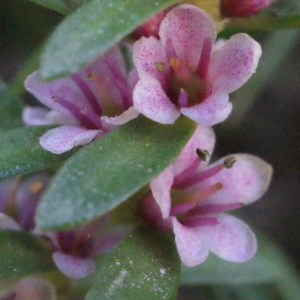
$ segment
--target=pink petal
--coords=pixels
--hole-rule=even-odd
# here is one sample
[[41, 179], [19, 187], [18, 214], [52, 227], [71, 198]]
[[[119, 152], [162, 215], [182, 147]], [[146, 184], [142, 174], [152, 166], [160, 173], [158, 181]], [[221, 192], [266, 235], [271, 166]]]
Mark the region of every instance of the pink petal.
[[[200, 125], [198, 125], [193, 135], [180, 154], [173, 163], [173, 168], [174, 176], [177, 176], [185, 170], [188, 170], [191, 164], [196, 160], [200, 160], [196, 153], [196, 149], [199, 148], [203, 150], [207, 150], [211, 155], [214, 149], [215, 141], [215, 135], [213, 129], [211, 128]], [[209, 157], [207, 162], [201, 162], [201, 166], [209, 161]]]
[[[209, 252], [208, 248], [206, 246], [203, 242], [197, 231], [198, 227], [191, 228], [184, 226], [178, 222], [174, 216], [173, 221], [173, 228], [175, 236], [175, 240], [178, 252], [182, 262], [185, 266], [189, 267], [193, 267], [204, 262], [208, 256]], [[202, 227], [207, 227], [209, 226], [200, 226]]]
[[[227, 157], [235, 157], [236, 161], [231, 169], [224, 168], [223, 170], [211, 178], [207, 179], [204, 184], [207, 185], [214, 184], [219, 181], [223, 185], [222, 189], [215, 193], [202, 203], [205, 204], [211, 204], [218, 203], [222, 204], [231, 203], [238, 203], [249, 204], [261, 198], [269, 186], [272, 174], [272, 167], [263, 160], [253, 155], [247, 154], [238, 154], [234, 155], [230, 155]], [[227, 158], [225, 157], [221, 160], [217, 161], [214, 165], [221, 163]]]
[[72, 120], [74, 118], [70, 112], [55, 101], [54, 101], [53, 97], [60, 97], [65, 99], [73, 103], [77, 106], [82, 109], [89, 107], [88, 102], [84, 101], [85, 97], [79, 88], [76, 84], [70, 77], [66, 77], [55, 80], [47, 83], [43, 83], [40, 78], [39, 74], [36, 70], [35, 72], [28, 76], [25, 81], [25, 89], [29, 92], [35, 97], [42, 103], [48, 107], [61, 113], [68, 118]]
[[205, 100], [205, 101], [193, 106], [180, 109], [181, 113], [199, 124], [207, 126], [212, 126], [219, 123], [223, 121], [228, 117], [232, 110], [232, 104], [228, 100], [228, 94], [224, 93], [214, 93]]
[[[154, 78], [160, 82], [164, 87], [166, 83], [166, 75], [169, 71], [169, 64], [165, 52], [164, 48], [160, 41], [153, 37], [147, 38], [143, 38], [134, 43], [133, 52], [133, 58], [135, 66], [139, 75], [140, 79], [144, 78], [146, 76], [150, 76]], [[157, 63], [160, 63], [161, 69], [157, 68]]]
[[0, 229], [7, 230], [7, 229], [12, 230], [19, 230], [21, 229], [17, 222], [10, 217], [6, 215], [5, 214], [0, 212]]
[[22, 118], [25, 125], [48, 125], [50, 124], [46, 118], [46, 117], [49, 112], [49, 110], [44, 108], [39, 107], [35, 107], [25, 106], [25, 107], [22, 113]]
[[83, 258], [77, 257], [62, 253], [63, 252], [54, 252], [52, 256], [54, 262], [58, 269], [66, 276], [72, 279], [78, 279], [86, 277], [90, 275], [95, 272], [96, 268], [96, 265], [93, 259], [89, 258]]
[[105, 116], [101, 117], [101, 121], [104, 123], [110, 124], [113, 125], [122, 125], [138, 117], [139, 113], [136, 109], [135, 107], [132, 107], [128, 109], [120, 115], [115, 117], [109, 117]]
[[150, 182], [150, 186], [152, 193], [153, 196], [159, 206], [161, 210], [162, 216], [165, 219], [169, 217], [171, 205], [171, 190], [173, 182], [174, 177], [173, 173], [172, 166], [171, 166], [166, 169], [159, 175]]
[[215, 92], [217, 91], [225, 93], [231, 93], [243, 85], [251, 76], [256, 70], [261, 53], [261, 46], [254, 40], [246, 34], [241, 33], [233, 36], [227, 41], [221, 49], [213, 53], [209, 67], [207, 80], [212, 86], [212, 91]]
[[239, 263], [244, 262], [252, 258], [257, 250], [257, 243], [255, 235], [248, 225], [241, 220], [233, 216], [225, 214], [219, 214], [217, 218], [219, 223], [217, 225], [209, 226], [205, 226], [197, 227], [198, 234], [199, 236], [211, 251], [221, 258], [228, 261]]
[[75, 126], [67, 125], [55, 128], [48, 131], [42, 136], [40, 138], [40, 145], [46, 150], [51, 152], [55, 154], [60, 154], [65, 152], [71, 149], [76, 146], [84, 145], [90, 142], [98, 135], [104, 134], [101, 130], [90, 130]]
[[154, 121], [164, 124], [173, 124], [180, 115], [180, 113], [176, 106], [171, 102], [158, 81], [151, 77], [147, 77], [139, 81], [136, 86], [133, 92], [133, 99], [134, 105], [137, 110], [148, 118]]
[[185, 62], [190, 69], [195, 71], [198, 65], [201, 55], [203, 44], [205, 39], [211, 40], [212, 45], [216, 37], [216, 29], [213, 20], [202, 10], [195, 6], [186, 4], [178, 6], [170, 11], [162, 22], [159, 33], [162, 42], [165, 47], [167, 47], [168, 40], [171, 41], [178, 58]]
[[13, 288], [14, 293], [13, 297], [9, 297], [4, 299], [25, 300], [36, 300], [40, 299], [47, 300], [55, 300], [57, 299], [55, 289], [52, 283], [44, 279], [40, 278], [32, 278], [28, 277], [20, 280], [17, 284], [14, 289]]

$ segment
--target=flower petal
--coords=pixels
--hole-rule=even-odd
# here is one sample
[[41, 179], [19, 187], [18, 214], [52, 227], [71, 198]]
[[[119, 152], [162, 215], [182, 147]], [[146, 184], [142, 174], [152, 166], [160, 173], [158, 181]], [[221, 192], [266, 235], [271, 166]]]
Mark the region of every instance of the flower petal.
[[40, 145], [46, 150], [51, 152], [55, 154], [60, 154], [65, 152], [71, 149], [76, 146], [80, 145], [84, 145], [90, 142], [98, 135], [104, 134], [101, 130], [88, 130], [80, 127], [74, 126], [70, 126], [66, 125], [59, 127], [55, 128], [48, 131], [42, 136], [40, 138]]
[[233, 216], [226, 214], [220, 214], [217, 216], [219, 224], [211, 226], [205, 226], [197, 227], [197, 229], [199, 236], [211, 251], [221, 258], [228, 261], [240, 263], [251, 259], [257, 250], [257, 243], [255, 235], [248, 225], [241, 220]]
[[133, 94], [133, 99], [134, 105], [137, 110], [148, 118], [157, 122], [164, 124], [173, 124], [180, 115], [180, 113], [176, 106], [171, 102], [158, 81], [151, 77], [147, 77], [139, 81], [135, 87]]
[[228, 94], [220, 93], [214, 93], [205, 100], [205, 101], [199, 104], [190, 107], [182, 108], [180, 110], [182, 114], [188, 117], [199, 124], [207, 126], [212, 126], [219, 123], [223, 121], [228, 117], [232, 110], [232, 104], [228, 100]]
[[6, 215], [5, 214], [0, 212], [0, 229], [7, 230], [7, 229], [14, 230], [19, 230], [21, 229], [17, 222], [10, 217]]
[[159, 34], [162, 42], [165, 47], [168, 47], [167, 43], [171, 42], [178, 58], [185, 62], [191, 70], [195, 71], [198, 65], [201, 55], [203, 45], [205, 40], [210, 40], [212, 45], [216, 38], [216, 29], [213, 20], [202, 10], [195, 6], [186, 4], [178, 6], [170, 11], [161, 23]]
[[[238, 203], [249, 204], [259, 199], [266, 191], [269, 186], [272, 174], [272, 167], [262, 159], [253, 155], [247, 154], [237, 154], [235, 155], [230, 155], [227, 157], [235, 157], [236, 161], [232, 168], [228, 169], [225, 168], [220, 172], [211, 178], [207, 179], [204, 184], [209, 185], [219, 182], [224, 186], [201, 204], [215, 204]], [[222, 163], [226, 158], [225, 156], [221, 161], [217, 161], [214, 165]]]
[[[165, 52], [164, 48], [160, 41], [153, 37], [147, 38], [143, 37], [134, 44], [133, 51], [133, 58], [135, 66], [139, 75], [140, 79], [144, 78], [146, 76], [150, 76], [154, 78], [160, 82], [164, 87], [166, 83], [166, 75], [169, 71], [169, 64]], [[160, 69], [157, 64], [160, 64]]]
[[173, 166], [171, 166], [166, 169], [159, 175], [150, 182], [150, 186], [152, 193], [153, 196], [159, 206], [161, 210], [162, 216], [165, 219], [169, 217], [171, 205], [171, 190], [174, 178], [172, 167]]
[[35, 107], [25, 106], [25, 107], [22, 113], [22, 118], [25, 125], [48, 125], [50, 124], [46, 117], [49, 112], [49, 110], [44, 108], [39, 107]]
[[[173, 163], [173, 171], [175, 177], [182, 173], [184, 170], [194, 172], [190, 167], [197, 159], [201, 165], [208, 163], [206, 162], [201, 162], [198, 156], [195, 149], [199, 148], [203, 150], [207, 150], [211, 155], [214, 149], [215, 141], [215, 135], [213, 129], [209, 127], [201, 126], [203, 125], [198, 125], [193, 135], [180, 154]], [[191, 175], [189, 172], [186, 172], [185, 177]]]
[[175, 236], [175, 240], [178, 252], [182, 262], [185, 266], [189, 267], [193, 267], [205, 261], [208, 256], [209, 252], [208, 248], [206, 246], [203, 242], [201, 238], [198, 234], [198, 227], [191, 228], [184, 226], [178, 222], [174, 216], [173, 221], [173, 228]]
[[[104, 123], [112, 125], [122, 125], [138, 117], [139, 113], [134, 106], [128, 109], [120, 115], [115, 117], [109, 117], [105, 116], [101, 117], [101, 121]], [[105, 125], [102, 126], [106, 127]]]
[[96, 268], [96, 264], [92, 258], [83, 258], [72, 256], [58, 251], [53, 253], [52, 257], [55, 264], [60, 271], [65, 275], [70, 278], [74, 279], [78, 279], [86, 277], [90, 275], [95, 272]]
[[261, 47], [258, 43], [246, 34], [242, 33], [233, 36], [228, 40], [226, 42], [223, 47], [213, 53], [209, 66], [207, 80], [212, 86], [213, 93], [217, 91], [225, 93], [231, 93], [243, 85], [250, 77], [254, 73], [256, 68], [257, 68], [258, 62], [262, 52]]

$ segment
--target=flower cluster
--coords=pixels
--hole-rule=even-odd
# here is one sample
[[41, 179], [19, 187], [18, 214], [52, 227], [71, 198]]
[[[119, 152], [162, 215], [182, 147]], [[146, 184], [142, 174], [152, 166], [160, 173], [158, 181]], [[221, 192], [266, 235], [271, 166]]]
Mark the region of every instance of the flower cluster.
[[[242, 207], [259, 199], [267, 191], [273, 169], [263, 160], [248, 154], [236, 154], [228, 156], [209, 165], [209, 158], [214, 148], [215, 136], [211, 126], [223, 121], [231, 114], [232, 104], [229, 100], [229, 94], [241, 87], [255, 71], [261, 54], [261, 46], [247, 34], [241, 33], [234, 35], [228, 40], [216, 40], [216, 27], [210, 16], [196, 6], [184, 4], [166, 10], [144, 24], [135, 32], [135, 36], [143, 36], [128, 48], [132, 49], [133, 69], [126, 75], [124, 63], [120, 50], [116, 46], [79, 72], [51, 82], [43, 83], [38, 72], [34, 72], [25, 81], [25, 88], [48, 108], [27, 107], [22, 115], [26, 125], [56, 124], [61, 125], [46, 132], [40, 139], [41, 146], [52, 153], [60, 154], [78, 145], [86, 144], [141, 114], [154, 121], [164, 124], [173, 124], [181, 114], [198, 123], [195, 133], [174, 162], [150, 183], [151, 191], [139, 201], [138, 210], [148, 224], [162, 230], [174, 231], [177, 249], [183, 263], [190, 267], [202, 263], [211, 251], [221, 258], [233, 262], [244, 262], [254, 255], [257, 247], [254, 233], [243, 221], [224, 212]], [[129, 230], [125, 227], [105, 228], [109, 223], [109, 214], [86, 225], [66, 231], [46, 233], [51, 242], [54, 262], [61, 272], [71, 278], [78, 279], [93, 273], [95, 269], [94, 255], [112, 249]], [[34, 224], [26, 227], [2, 216], [0, 227], [33, 230]], [[32, 203], [28, 208], [32, 219], [35, 208]], [[223, 1], [221, 5], [229, 6], [229, 1]], [[27, 185], [28, 190], [32, 191], [32, 185]]]

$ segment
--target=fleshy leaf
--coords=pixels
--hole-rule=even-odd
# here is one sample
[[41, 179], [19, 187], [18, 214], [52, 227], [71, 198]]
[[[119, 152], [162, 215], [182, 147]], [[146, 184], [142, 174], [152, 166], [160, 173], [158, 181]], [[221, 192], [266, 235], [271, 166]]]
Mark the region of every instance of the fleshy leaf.
[[0, 179], [3, 179], [16, 176], [18, 175], [30, 173], [48, 168], [60, 164], [74, 153], [74, 151], [68, 152], [62, 155], [56, 155], [44, 150], [39, 143], [39, 137], [50, 128], [46, 126], [32, 127], [28, 126], [19, 128], [5, 132], [0, 135]]
[[55, 265], [52, 261], [50, 252], [43, 241], [43, 240], [29, 233], [23, 231], [5, 230], [0, 230], [0, 279], [9, 278], [16, 278], [36, 273], [49, 271], [55, 269]]
[[50, 9], [60, 13], [63, 14], [68, 14], [72, 12], [81, 5], [88, 1], [86, 0], [29, 0]]
[[171, 126], [162, 125], [151, 121], [142, 116], [124, 125], [105, 135], [82, 149], [67, 162], [53, 180], [51, 185], [42, 199], [37, 214], [37, 224], [42, 230], [67, 228], [84, 223], [106, 213], [127, 199], [167, 167], [176, 157], [192, 135], [195, 129], [195, 123], [185, 118], [179, 118], [177, 122]]
[[93, 286], [86, 296], [85, 300], [107, 299], [112, 300], [117, 300], [121, 299], [126, 300], [136, 299], [143, 300], [175, 299], [179, 282], [180, 264], [178, 254], [174, 243], [174, 239], [170, 233], [156, 231], [143, 228], [138, 228], [128, 235], [101, 267], [97, 275]]
[[60, 76], [77, 71], [88, 63], [92, 61], [105, 52], [149, 17], [164, 8], [176, 2], [175, 0], [144, 0], [141, 6], [140, 0], [116, 0], [112, 1], [102, 0], [91, 0], [65, 19], [54, 32], [46, 45], [41, 61], [41, 73], [44, 78], [48, 79]]
[[22, 126], [22, 122], [21, 117], [23, 105], [22, 102], [4, 83], [0, 80], [0, 131], [11, 129], [17, 127]]

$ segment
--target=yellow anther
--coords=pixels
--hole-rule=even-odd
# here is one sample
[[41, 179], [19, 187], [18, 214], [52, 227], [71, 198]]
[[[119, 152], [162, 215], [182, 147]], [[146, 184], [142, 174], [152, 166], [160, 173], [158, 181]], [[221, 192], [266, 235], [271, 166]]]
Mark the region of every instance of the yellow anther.
[[158, 71], [163, 73], [165, 70], [165, 63], [161, 61], [156, 61], [155, 64], [156, 68]]
[[169, 63], [171, 67], [175, 69], [180, 67], [182, 63], [180, 59], [176, 57], [172, 57], [169, 59]]
[[31, 193], [35, 194], [36, 193], [37, 193], [42, 189], [43, 185], [44, 184], [40, 181], [37, 181], [35, 182], [30, 185], [30, 189]]

